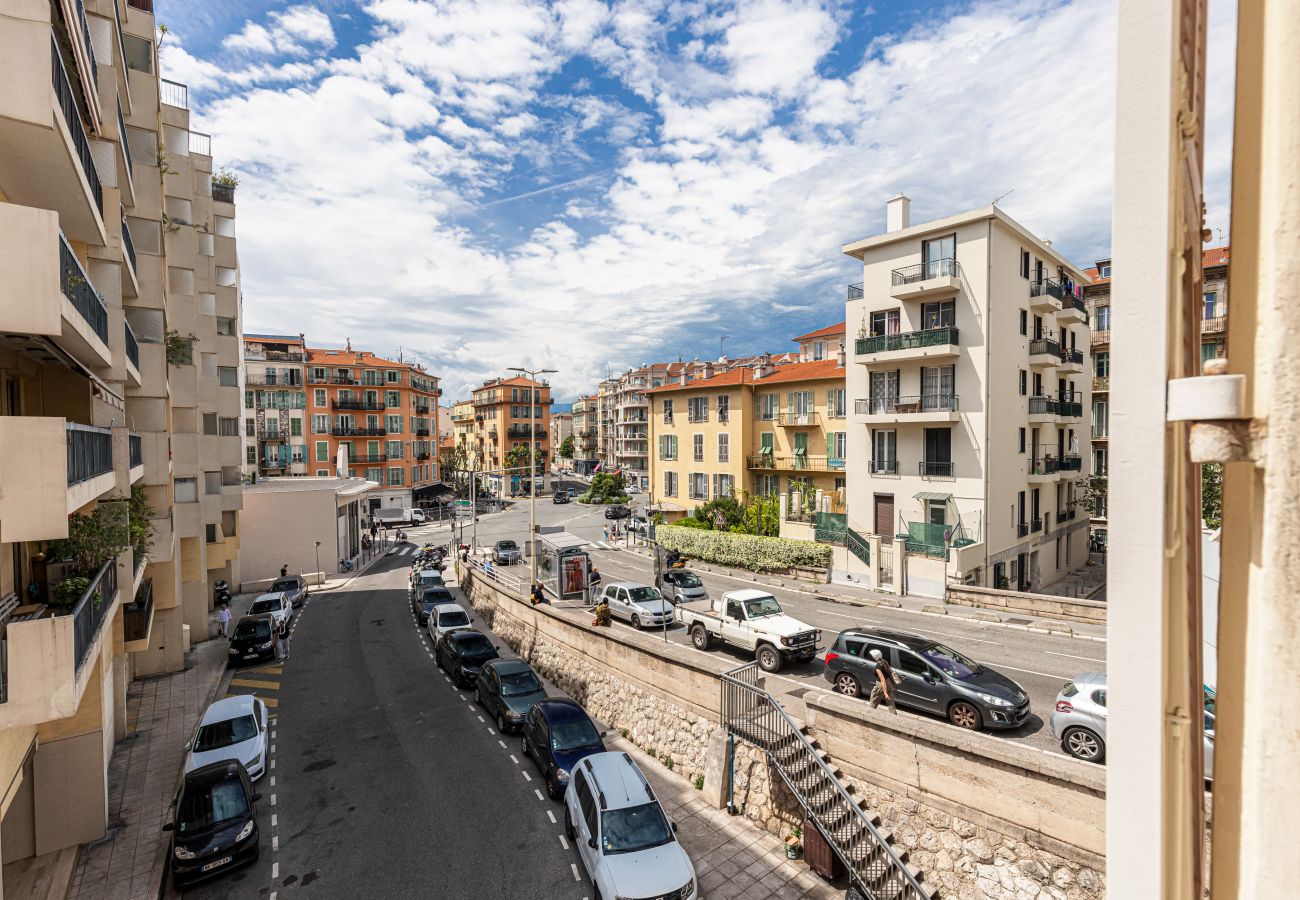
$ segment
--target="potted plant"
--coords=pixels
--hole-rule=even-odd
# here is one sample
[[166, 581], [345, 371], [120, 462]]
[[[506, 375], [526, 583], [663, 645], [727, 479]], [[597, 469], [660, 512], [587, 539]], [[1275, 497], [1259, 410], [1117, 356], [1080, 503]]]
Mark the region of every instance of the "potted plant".
[[797, 860], [801, 858], [802, 854], [802, 831], [801, 826], [796, 824], [792, 827], [791, 832], [785, 840], [785, 846], [787, 858], [791, 860]]

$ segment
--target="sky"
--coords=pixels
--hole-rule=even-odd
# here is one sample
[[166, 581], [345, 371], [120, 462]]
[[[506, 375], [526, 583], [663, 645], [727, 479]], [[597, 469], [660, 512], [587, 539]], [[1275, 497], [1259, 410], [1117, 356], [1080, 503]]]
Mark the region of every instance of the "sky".
[[[788, 350], [794, 336], [844, 319], [845, 284], [861, 280], [860, 265], [841, 253], [842, 244], [883, 231], [885, 200], [901, 191], [911, 196], [913, 223], [987, 205], [992, 201], [1082, 267], [1108, 255], [1112, 194], [1115, 0], [878, 0], [851, 4], [810, 0], [535, 0], [318, 0], [312, 3], [160, 0], [162, 77], [188, 84], [193, 130], [211, 133], [215, 168], [237, 174], [237, 223], [246, 333], [306, 333], [309, 343], [412, 355], [443, 379], [445, 403], [512, 366], [549, 369], [557, 401], [592, 392], [601, 377], [649, 362]], [[1233, 0], [1211, 3], [1206, 173], [1208, 227], [1227, 236], [1230, 151]]]

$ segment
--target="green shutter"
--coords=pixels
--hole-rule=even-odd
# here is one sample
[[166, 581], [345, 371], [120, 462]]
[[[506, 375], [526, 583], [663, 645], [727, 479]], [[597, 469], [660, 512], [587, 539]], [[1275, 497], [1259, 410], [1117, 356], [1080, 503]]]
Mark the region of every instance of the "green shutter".
[[806, 432], [796, 432], [794, 435], [794, 452], [796, 464], [801, 467], [806, 466], [807, 462], [808, 436]]
[[774, 452], [774, 434], [770, 432], [761, 433], [761, 455], [770, 458]]

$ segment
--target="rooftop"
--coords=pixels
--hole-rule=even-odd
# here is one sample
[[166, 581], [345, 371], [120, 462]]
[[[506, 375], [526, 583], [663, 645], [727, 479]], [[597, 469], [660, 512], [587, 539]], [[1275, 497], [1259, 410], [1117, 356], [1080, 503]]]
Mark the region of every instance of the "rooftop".
[[294, 476], [296, 477], [259, 478], [257, 482], [242, 486], [245, 494], [302, 492], [306, 491], [329, 492], [342, 496], [362, 493], [381, 486], [376, 483], [357, 477], [344, 478], [315, 476]]
[[793, 338], [793, 342], [801, 343], [822, 338], [840, 336], [846, 334], [846, 322], [841, 322], [835, 325], [827, 326], [800, 336]]

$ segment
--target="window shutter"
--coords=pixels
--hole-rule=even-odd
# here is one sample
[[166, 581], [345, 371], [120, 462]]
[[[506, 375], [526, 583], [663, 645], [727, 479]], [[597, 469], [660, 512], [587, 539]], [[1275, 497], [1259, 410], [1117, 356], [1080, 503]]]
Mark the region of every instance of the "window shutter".
[[763, 455], [771, 455], [773, 452], [774, 436], [772, 432], [766, 432], [761, 435], [761, 451]]

